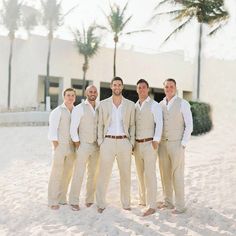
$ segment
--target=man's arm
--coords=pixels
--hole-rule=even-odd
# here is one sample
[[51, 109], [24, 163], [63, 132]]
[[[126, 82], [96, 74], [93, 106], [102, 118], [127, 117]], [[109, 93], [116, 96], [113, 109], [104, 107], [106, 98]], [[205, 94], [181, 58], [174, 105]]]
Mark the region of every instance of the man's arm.
[[79, 106], [76, 106], [73, 110], [71, 116], [70, 133], [72, 141], [74, 142], [76, 147], [78, 148], [80, 144], [80, 141], [78, 132], [78, 128], [80, 123], [80, 121], [84, 113], [83, 108], [80, 104]]
[[55, 149], [58, 145], [58, 129], [60, 121], [61, 114], [61, 110], [58, 108], [56, 109], [55, 109], [50, 113], [49, 120], [49, 125], [48, 138], [52, 143]]
[[103, 113], [102, 105], [101, 102], [98, 108], [98, 122], [97, 126], [98, 134], [98, 140], [97, 140], [99, 147], [103, 141], [104, 137], [104, 128]]
[[135, 141], [135, 105], [133, 102], [131, 105], [130, 123], [129, 127], [130, 137], [130, 141], [133, 147], [134, 147]]
[[185, 125], [185, 127], [183, 137], [181, 143], [184, 147], [185, 147], [191, 136], [191, 134], [193, 130], [193, 122], [192, 115], [190, 107], [190, 105], [186, 100], [182, 100], [181, 107], [181, 112], [182, 112]]
[[154, 116], [155, 128], [155, 130], [153, 140], [154, 141], [160, 142], [163, 128], [163, 118], [162, 109], [159, 103], [155, 102], [154, 102], [152, 106], [152, 112]]
[[154, 135], [153, 140], [153, 145], [154, 149], [157, 149], [159, 142], [160, 142], [163, 128], [163, 118], [162, 109], [159, 103], [158, 103], [154, 101], [151, 108], [152, 108], [152, 112], [154, 117], [155, 127]]

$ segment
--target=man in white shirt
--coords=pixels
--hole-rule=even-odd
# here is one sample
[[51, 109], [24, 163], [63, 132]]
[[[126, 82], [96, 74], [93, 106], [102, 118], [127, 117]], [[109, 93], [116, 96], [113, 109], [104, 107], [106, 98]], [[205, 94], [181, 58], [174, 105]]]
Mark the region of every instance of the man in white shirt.
[[127, 210], [131, 210], [130, 205], [131, 172], [131, 159], [132, 149], [134, 145], [135, 122], [134, 120], [135, 112], [134, 103], [126, 99], [122, 96], [123, 84], [123, 80], [119, 77], [112, 78], [111, 85], [112, 95], [111, 97], [100, 102], [99, 109], [98, 134], [98, 145], [100, 145], [100, 155], [98, 176], [96, 194], [96, 199], [99, 213], [102, 213], [106, 206], [106, 194], [114, 160], [116, 158], [118, 165], [120, 176], [120, 196], [123, 209]]
[[161, 139], [161, 136], [163, 124], [162, 110], [159, 104], [155, 101], [149, 97], [149, 85], [147, 81], [141, 78], [137, 83], [137, 91], [139, 98], [135, 106], [136, 139], [134, 151], [136, 168], [138, 176], [139, 188], [140, 205], [147, 206], [148, 208], [142, 216], [147, 216], [151, 214], [155, 213], [157, 205], [157, 188], [156, 165], [157, 153], [158, 145]]
[[[187, 143], [190, 138], [193, 127], [192, 115], [189, 103], [185, 100], [180, 98], [176, 95], [176, 81], [170, 78], [164, 81], [164, 91], [166, 96], [160, 104], [162, 108], [163, 114], [163, 129], [161, 142], [159, 146], [159, 162], [161, 179], [163, 188], [164, 198], [164, 202], [160, 203], [159, 208], [164, 208], [173, 209], [172, 213], [177, 214], [183, 213], [186, 209], [185, 210], [184, 189], [184, 176], [185, 148]], [[173, 191], [175, 196], [175, 203], [173, 200]]]
[[84, 175], [87, 165], [87, 176], [86, 193], [86, 197], [85, 201], [88, 208], [94, 203], [94, 199], [96, 179], [97, 164], [98, 160], [99, 150], [97, 143], [97, 135], [98, 103], [96, 103], [97, 95], [98, 97], [97, 88], [93, 85], [91, 85], [86, 88], [86, 95], [87, 99], [83, 102], [75, 107], [72, 113], [70, 131], [71, 137], [77, 149], [76, 154], [77, 155], [74, 170], [71, 184], [71, 188], [69, 196], [69, 202], [72, 207], [72, 210], [80, 211], [79, 203], [80, 193]]
[[49, 122], [49, 128], [48, 139], [52, 142], [53, 150], [53, 160], [51, 173], [49, 181], [48, 190], [48, 204], [51, 209], [55, 210], [59, 209], [59, 204], [66, 204], [66, 196], [73, 168], [74, 159], [75, 159], [74, 145], [71, 139], [70, 134], [70, 129], [71, 113], [74, 107], [73, 105], [75, 101], [76, 95], [76, 91], [72, 88], [66, 88], [63, 93], [64, 99], [64, 103], [56, 108], [50, 113]]

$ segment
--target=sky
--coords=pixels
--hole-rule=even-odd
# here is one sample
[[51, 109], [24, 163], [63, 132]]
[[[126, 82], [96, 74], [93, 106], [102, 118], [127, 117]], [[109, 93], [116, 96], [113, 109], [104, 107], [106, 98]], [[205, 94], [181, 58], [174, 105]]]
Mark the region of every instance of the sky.
[[[173, 50], [183, 50], [186, 58], [190, 59], [195, 57], [197, 45], [198, 26], [197, 22], [194, 22], [166, 43], [162, 44], [164, 39], [174, 28], [175, 24], [168, 19], [163, 17], [155, 24], [151, 26], [148, 22], [153, 13], [153, 8], [160, 0], [130, 0], [127, 12], [127, 16], [133, 15], [133, 17], [127, 29], [128, 30], [151, 29], [153, 32], [144, 33], [140, 33], [130, 36], [124, 36], [120, 38], [118, 47], [128, 49], [150, 53], [155, 53]], [[55, 35], [60, 38], [72, 40], [71, 29], [81, 28], [82, 25], [87, 26], [95, 21], [99, 24], [106, 24], [106, 20], [102, 12], [102, 10], [107, 13], [109, 12], [109, 0], [63, 0], [62, 5], [64, 13], [74, 6], [78, 4], [77, 8], [65, 18], [64, 25]], [[236, 59], [236, 0], [225, 0], [226, 6], [231, 15], [230, 20], [224, 28], [213, 37], [204, 36], [203, 46], [204, 55], [208, 57], [214, 57], [224, 59]], [[112, 47], [113, 45], [112, 35], [104, 32], [103, 35], [103, 46]], [[38, 0], [25, 0], [28, 4], [37, 7], [38, 9], [40, 1]], [[110, 0], [111, 4], [114, 3], [124, 6], [127, 0]], [[38, 28], [32, 33], [46, 34], [46, 31], [42, 28]], [[171, 10], [170, 6], [167, 10]]]

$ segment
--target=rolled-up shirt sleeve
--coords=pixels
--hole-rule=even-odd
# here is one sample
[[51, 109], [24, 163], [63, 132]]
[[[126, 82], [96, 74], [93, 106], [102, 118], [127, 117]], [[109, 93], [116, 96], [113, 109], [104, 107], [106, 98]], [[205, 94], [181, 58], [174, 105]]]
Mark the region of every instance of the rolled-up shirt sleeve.
[[163, 116], [161, 107], [159, 103], [155, 102], [154, 101], [151, 107], [152, 112], [154, 116], [155, 128], [155, 130], [153, 140], [154, 141], [160, 142], [162, 133], [163, 125]]
[[70, 133], [72, 141], [75, 142], [79, 142], [80, 140], [78, 132], [78, 128], [80, 123], [81, 117], [82, 117], [84, 113], [83, 108], [81, 105], [79, 105], [75, 107], [72, 112], [71, 117]]
[[58, 108], [57, 108], [50, 113], [49, 120], [49, 124], [48, 139], [51, 141], [58, 141], [58, 129], [60, 121], [61, 114], [61, 110], [59, 106]]
[[185, 127], [183, 137], [181, 143], [184, 147], [185, 147], [191, 136], [191, 134], [193, 130], [193, 122], [192, 115], [190, 107], [190, 105], [186, 100], [182, 100], [181, 107], [181, 112], [182, 112], [185, 125]]

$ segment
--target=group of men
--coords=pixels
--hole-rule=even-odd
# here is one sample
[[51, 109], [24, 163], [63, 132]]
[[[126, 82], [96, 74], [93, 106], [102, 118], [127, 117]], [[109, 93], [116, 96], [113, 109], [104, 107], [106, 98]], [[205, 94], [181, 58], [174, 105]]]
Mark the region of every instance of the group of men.
[[[122, 96], [123, 80], [119, 77], [114, 77], [111, 82], [112, 96], [98, 103], [96, 101], [98, 94], [96, 87], [92, 84], [86, 88], [86, 100], [74, 107], [76, 94], [74, 89], [69, 88], [64, 91], [64, 103], [51, 112], [49, 120], [49, 137], [53, 145], [53, 161], [48, 190], [48, 204], [51, 209], [58, 210], [61, 204], [67, 204], [67, 197], [68, 192], [68, 203], [74, 211], [80, 210], [80, 195], [83, 178], [87, 168], [87, 178], [85, 203], [88, 208], [96, 201], [98, 212], [102, 213], [107, 206], [106, 195], [114, 161], [117, 160], [120, 177], [120, 197], [123, 210], [131, 210], [130, 192], [131, 188], [131, 166], [132, 154], [134, 154], [139, 186], [139, 205], [147, 207], [143, 216], [154, 214], [157, 208], [163, 208], [172, 209], [172, 213], [176, 214], [185, 212], [184, 189], [184, 154], [186, 145], [193, 129], [192, 116], [189, 103], [176, 95], [176, 81], [172, 79], [164, 80], [164, 90], [166, 97], [159, 103], [149, 97], [149, 83], [142, 78], [137, 83], [138, 100], [135, 104]], [[159, 166], [164, 198], [164, 202], [157, 202], [157, 191], [156, 162], [159, 155]]]

